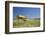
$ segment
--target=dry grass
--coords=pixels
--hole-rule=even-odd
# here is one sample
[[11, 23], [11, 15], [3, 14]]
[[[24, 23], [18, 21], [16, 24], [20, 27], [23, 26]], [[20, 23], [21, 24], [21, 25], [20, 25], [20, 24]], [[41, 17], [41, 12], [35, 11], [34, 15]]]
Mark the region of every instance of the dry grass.
[[24, 23], [13, 22], [13, 26], [14, 28], [25, 27], [39, 27], [40, 25], [40, 20], [28, 20]]

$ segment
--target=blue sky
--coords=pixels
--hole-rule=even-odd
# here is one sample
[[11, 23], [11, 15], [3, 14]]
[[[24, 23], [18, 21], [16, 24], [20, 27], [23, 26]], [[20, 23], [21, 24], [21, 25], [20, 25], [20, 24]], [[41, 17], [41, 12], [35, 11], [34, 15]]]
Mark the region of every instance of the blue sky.
[[17, 14], [18, 15], [23, 15], [28, 17], [29, 18], [40, 18], [40, 8], [33, 8], [29, 7], [31, 8], [27, 7], [13, 7], [13, 18], [15, 18]]

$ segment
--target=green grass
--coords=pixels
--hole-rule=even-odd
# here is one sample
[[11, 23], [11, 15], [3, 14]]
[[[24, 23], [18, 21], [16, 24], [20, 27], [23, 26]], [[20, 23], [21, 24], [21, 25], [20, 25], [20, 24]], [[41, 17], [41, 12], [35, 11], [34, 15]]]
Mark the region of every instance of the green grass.
[[27, 20], [26, 22], [22, 24], [22, 23], [13, 22], [13, 26], [14, 28], [25, 27], [39, 27], [40, 25], [40, 20]]

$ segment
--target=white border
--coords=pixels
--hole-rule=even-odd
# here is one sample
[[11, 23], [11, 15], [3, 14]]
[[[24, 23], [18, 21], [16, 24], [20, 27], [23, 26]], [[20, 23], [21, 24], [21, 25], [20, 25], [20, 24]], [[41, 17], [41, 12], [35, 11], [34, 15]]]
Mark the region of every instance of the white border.
[[[32, 4], [34, 5], [30, 4], [24, 4], [14, 3], [10, 3], [9, 6], [10, 10], [9, 11], [10, 16], [8, 17], [10, 18], [9, 21], [10, 19], [9, 26], [10, 26], [9, 29], [10, 32], [15, 32], [26, 31], [32, 31], [43, 30], [43, 5], [36, 5]], [[40, 8], [40, 27], [34, 27], [22, 28], [13, 28], [13, 7], [31, 7]]]

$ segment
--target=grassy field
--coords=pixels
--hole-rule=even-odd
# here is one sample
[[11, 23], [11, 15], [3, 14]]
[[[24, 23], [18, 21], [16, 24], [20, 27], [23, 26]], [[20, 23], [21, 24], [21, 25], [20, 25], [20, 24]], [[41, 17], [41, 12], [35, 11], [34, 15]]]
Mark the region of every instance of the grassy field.
[[17, 21], [13, 21], [13, 28], [25, 27], [39, 27], [40, 25], [40, 20], [35, 20], [33, 19], [31, 20], [32, 19], [28, 20], [24, 23], [23, 24], [21, 23], [17, 23]]

